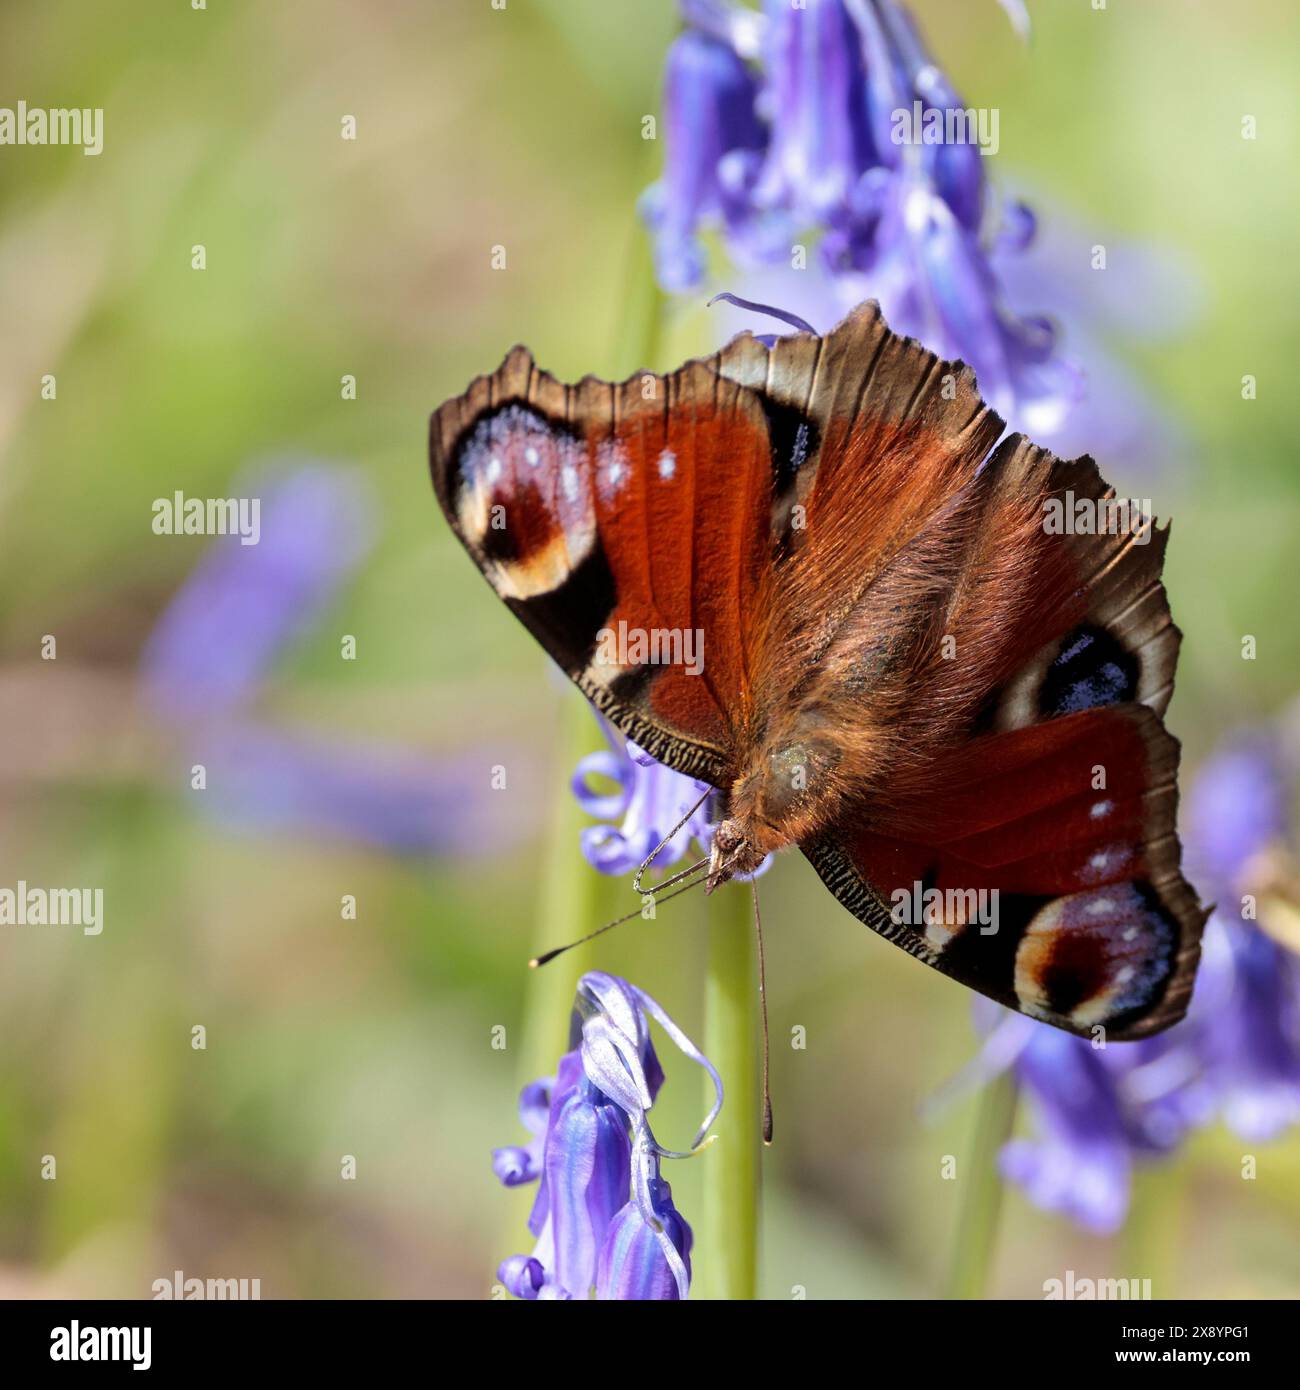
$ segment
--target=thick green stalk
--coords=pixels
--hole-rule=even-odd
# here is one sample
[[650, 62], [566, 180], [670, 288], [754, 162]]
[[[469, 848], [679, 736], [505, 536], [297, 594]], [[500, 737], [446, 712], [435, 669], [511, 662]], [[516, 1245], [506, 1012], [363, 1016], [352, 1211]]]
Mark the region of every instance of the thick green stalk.
[[1178, 1298], [1185, 1292], [1180, 1286], [1182, 1232], [1191, 1225], [1186, 1208], [1188, 1166], [1185, 1158], [1174, 1158], [1155, 1165], [1139, 1167], [1134, 1174], [1131, 1202], [1120, 1246], [1122, 1266], [1118, 1273], [1133, 1279], [1151, 1281], [1151, 1296], [1156, 1299]]
[[971, 1143], [963, 1162], [958, 1167], [958, 1181], [962, 1187], [962, 1199], [947, 1295], [954, 1299], [978, 1299], [985, 1296], [990, 1279], [1004, 1186], [998, 1169], [998, 1153], [1011, 1134], [1017, 1105], [1017, 1087], [1014, 1077], [1008, 1071], [992, 1079], [979, 1093]]
[[[576, 692], [566, 696], [561, 716], [560, 755], [554, 771], [554, 801], [541, 876], [534, 942], [535, 954], [564, 944], [599, 926], [611, 896], [607, 881], [584, 860], [579, 848], [579, 831], [589, 824], [569, 786], [569, 776], [579, 759], [602, 745], [602, 737], [586, 701]], [[593, 966], [593, 943], [575, 948], [545, 966], [530, 972], [519, 1072], [520, 1085], [547, 1072], [568, 1048], [569, 1023], [578, 977]]]
[[[709, 935], [704, 1050], [723, 1078], [725, 1105], [715, 1128], [718, 1140], [696, 1161], [703, 1166], [703, 1197], [693, 1261], [696, 1297], [745, 1301], [756, 1297], [761, 1134], [760, 1042], [754, 936], [748, 885], [732, 883], [719, 890], [709, 901]], [[707, 1103], [712, 1104], [712, 1085], [707, 1083]]]

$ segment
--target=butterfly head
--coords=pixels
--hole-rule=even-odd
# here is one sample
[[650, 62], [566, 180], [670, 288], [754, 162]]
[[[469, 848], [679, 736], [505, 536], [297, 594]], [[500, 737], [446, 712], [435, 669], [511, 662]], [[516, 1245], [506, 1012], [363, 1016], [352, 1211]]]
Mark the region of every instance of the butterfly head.
[[760, 849], [739, 819], [729, 817], [720, 823], [713, 837], [708, 874], [705, 883], [706, 895], [737, 874], [747, 874], [756, 869], [766, 856], [766, 851]]

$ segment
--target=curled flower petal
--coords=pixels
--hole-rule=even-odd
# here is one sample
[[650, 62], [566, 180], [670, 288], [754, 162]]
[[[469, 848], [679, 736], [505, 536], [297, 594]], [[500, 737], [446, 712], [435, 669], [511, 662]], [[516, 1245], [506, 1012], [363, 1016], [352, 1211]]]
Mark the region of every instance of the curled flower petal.
[[519, 1146], [507, 1146], [493, 1150], [493, 1171], [504, 1186], [511, 1187], [521, 1185], [537, 1180], [541, 1172], [540, 1155], [534, 1154], [528, 1148]]
[[545, 1282], [545, 1275], [540, 1261], [531, 1256], [513, 1255], [502, 1262], [498, 1270], [498, 1276], [501, 1282], [515, 1297], [530, 1301], [536, 1299]]
[[[573, 793], [584, 813], [598, 819], [616, 819], [626, 814], [633, 792], [635, 773], [625, 758], [621, 758], [610, 750], [599, 750], [580, 759], [571, 780]], [[591, 788], [590, 781], [595, 776], [617, 783], [619, 791], [611, 793], [603, 793]]]
[[693, 1147], [698, 1148], [714, 1122], [723, 1105], [723, 1085], [719, 1074], [711, 1062], [652, 997], [635, 987], [631, 987], [645, 1011], [661, 1025], [682, 1053], [706, 1071], [714, 1086], [715, 1100], [697, 1134]]

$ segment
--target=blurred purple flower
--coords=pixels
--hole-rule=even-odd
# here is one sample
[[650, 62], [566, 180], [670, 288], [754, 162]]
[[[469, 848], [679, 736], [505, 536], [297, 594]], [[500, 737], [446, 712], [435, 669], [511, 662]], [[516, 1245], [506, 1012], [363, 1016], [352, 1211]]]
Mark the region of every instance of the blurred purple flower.
[[[1159, 406], [1132, 366], [1115, 350], [1163, 342], [1183, 330], [1199, 315], [1204, 298], [1203, 285], [1174, 247], [1146, 244], [1077, 223], [1063, 208], [1050, 207], [1029, 240], [1018, 240], [1004, 210], [1004, 234], [993, 242], [990, 260], [1011, 308], [1035, 307], [1067, 326], [1070, 358], [1079, 368], [1085, 387], [1082, 397], [1056, 425], [1043, 432], [1042, 441], [1066, 458], [1088, 453], [1149, 472], [1186, 462], [1191, 449], [1187, 433], [1171, 410]], [[1104, 243], [1108, 256], [1104, 271], [1094, 266], [1096, 244]]]
[[[894, 331], [916, 337], [942, 357], [963, 359], [975, 369], [984, 397], [1015, 426], [1043, 436], [1059, 426], [1084, 391], [1081, 373], [1058, 354], [1054, 325], [1041, 314], [1016, 315], [1007, 305], [990, 257], [1030, 243], [1035, 221], [1023, 205], [1009, 205], [992, 220], [983, 146], [956, 141], [921, 144], [918, 131], [906, 140], [901, 114], [959, 111], [963, 105], [899, 0], [809, 0], [805, 8], [770, 0], [761, 15], [748, 11], [743, 23], [721, 3], [683, 5], [689, 28], [670, 53], [664, 99], [668, 129], [697, 132], [694, 143], [678, 138], [675, 148], [688, 150], [693, 178], [685, 178], [671, 140], [663, 179], [647, 194], [646, 217], [655, 235], [661, 282], [667, 290], [687, 290], [704, 279], [705, 263], [694, 235], [706, 221], [722, 225], [729, 250], [741, 265], [783, 260], [801, 231], [821, 232], [820, 261], [832, 284], [836, 308], [829, 321], [862, 298], [876, 298]], [[741, 70], [757, 88], [758, 133], [745, 121], [742, 132], [720, 139], [718, 118], [705, 124], [679, 76], [680, 50], [707, 43], [715, 64], [731, 73], [727, 90], [740, 102]], [[713, 215], [719, 205], [681, 190], [725, 186], [729, 199], [724, 217]], [[816, 322], [817, 315], [787, 291], [765, 296]], [[747, 58], [758, 59], [753, 75], [744, 65]], [[1008, 9], [1018, 23], [1022, 6]]]
[[502, 755], [464, 756], [453, 762], [433, 760], [397, 743], [340, 740], [248, 723], [246, 714], [284, 654], [319, 623], [373, 546], [377, 522], [374, 496], [362, 474], [346, 466], [288, 461], [254, 473], [234, 487], [234, 494], [260, 499], [260, 537], [246, 547], [236, 535], [214, 539], [165, 611], [145, 646], [141, 674], [147, 700], [187, 742], [190, 754], [208, 768], [210, 781], [199, 807], [221, 824], [247, 830], [337, 838], [401, 853], [494, 854], [527, 831], [520, 799], [492, 795], [487, 771]]
[[1216, 912], [1206, 937], [1201, 995], [1194, 1005], [1202, 1025], [1201, 1051], [1207, 1075], [1219, 1102], [1224, 1122], [1246, 1142], [1269, 1141], [1300, 1120], [1300, 960], [1253, 922], [1234, 920]]
[[200, 805], [216, 823], [245, 832], [296, 835], [362, 844], [395, 854], [437, 854], [467, 858], [499, 854], [529, 833], [527, 808], [520, 799], [490, 792], [488, 768], [502, 758], [501, 749], [437, 760], [396, 742], [321, 737], [249, 724], [227, 724], [192, 732], [191, 752], [208, 768], [208, 787]]
[[[1102, 1052], [1058, 1030], [1044, 1028], [1027, 1042], [1017, 1064], [1017, 1077], [1036, 1099], [1040, 1135], [1034, 1140], [1012, 1140], [1001, 1150], [1000, 1167], [1004, 1177], [1021, 1187], [1030, 1200], [1045, 1210], [1063, 1213], [1090, 1230], [1112, 1232], [1121, 1224], [1128, 1205], [1131, 1167], [1130, 1148], [1119, 1100]], [[1043, 1028], [1024, 1019], [1031, 1028]]]
[[1270, 730], [1238, 736], [1207, 763], [1194, 784], [1188, 806], [1189, 860], [1200, 884], [1220, 903], [1213, 920], [1218, 929], [1207, 937], [1198, 1012], [1205, 1019], [1203, 1048], [1206, 1066], [1222, 1099], [1224, 1120], [1246, 1140], [1267, 1140], [1300, 1120], [1300, 960], [1253, 920], [1259, 915], [1267, 926], [1267, 889], [1276, 862], [1290, 859], [1293, 852], [1285, 752], [1280, 738]]
[[521, 1299], [588, 1298], [593, 1287], [599, 1299], [685, 1299], [689, 1287], [691, 1230], [672, 1205], [670, 1186], [660, 1178], [660, 1158], [685, 1156], [659, 1146], [647, 1119], [664, 1080], [650, 1037], [649, 1020], [655, 1019], [684, 1054], [704, 1068], [714, 1085], [716, 1100], [691, 1149], [698, 1150], [722, 1105], [722, 1084], [713, 1066], [651, 997], [618, 977], [591, 971], [580, 979], [575, 1000], [570, 1051], [560, 1060], [555, 1079], [532, 1083], [520, 1096], [520, 1115], [534, 1139], [528, 1146], [497, 1149], [492, 1167], [506, 1186], [541, 1179], [528, 1226], [537, 1243], [531, 1255], [512, 1255], [500, 1265], [499, 1278], [510, 1292]]
[[755, 113], [756, 88], [747, 66], [732, 47], [699, 31], [688, 30], [670, 46], [666, 67], [666, 150], [664, 178], [642, 196], [641, 214], [655, 233], [657, 276], [666, 288], [684, 290], [699, 282], [704, 272], [704, 252], [698, 236], [701, 225], [723, 225], [733, 248], [745, 255], [771, 253], [784, 238], [769, 216], [755, 206], [750, 196], [758, 170], [763, 135]]
[[[1111, 356], [1109, 342], [1162, 338], [1195, 312], [1201, 288], [1170, 254], [1079, 231], [1055, 212], [1040, 236], [1037, 217], [1018, 197], [994, 198], [986, 173], [990, 161], [973, 143], [896, 143], [896, 112], [961, 110], [962, 103], [899, 0], [812, 0], [806, 9], [771, 0], [762, 13], [721, 0], [683, 0], [681, 10], [690, 28], [749, 64], [762, 134], [758, 176], [737, 185], [749, 200], [749, 215], [732, 206], [728, 218], [696, 216], [691, 201], [674, 195], [674, 156], [670, 148], [663, 178], [647, 196], [661, 265], [671, 252], [663, 228], [696, 250], [660, 282], [678, 292], [702, 281], [706, 268], [695, 232], [700, 225], [720, 225], [734, 260], [745, 269], [744, 295], [791, 309], [825, 333], [861, 299], [877, 298], [890, 325], [944, 357], [964, 359], [976, 372], [982, 394], [1009, 422], [1065, 457], [1087, 452], [1151, 471], [1188, 452], [1179, 424], [1133, 384], [1131, 368]], [[805, 269], [777, 269], [808, 236], [820, 237], [819, 253]], [[692, 148], [703, 178], [718, 177], [713, 145], [705, 139]], [[687, 114], [671, 82], [663, 95], [667, 121]], [[1022, 37], [1029, 17], [1019, 0], [1003, 5]], [[723, 312], [718, 323], [726, 334], [751, 326], [745, 318]], [[1094, 244], [1106, 240], [1110, 261], [1104, 274], [1093, 267]], [[1069, 357], [1058, 352], [1058, 322], [1069, 324]], [[745, 169], [756, 164], [753, 145], [745, 144]]]
[[1243, 734], [1223, 746], [1200, 770], [1189, 794], [1186, 815], [1189, 869], [1209, 898], [1231, 915], [1241, 915], [1240, 895], [1247, 891], [1245, 884], [1263, 855], [1287, 845], [1291, 835], [1289, 807], [1290, 795], [1281, 740], [1270, 730]]
[[[868, 90], [859, 40], [841, 0], [810, 0], [806, 10], [773, 0], [766, 7], [767, 20], [761, 55], [767, 82], [762, 99], [769, 122], [767, 149], [759, 179], [752, 190], [755, 202], [761, 207], [787, 209], [804, 223], [836, 224], [845, 217], [861, 171], [878, 162], [867, 110]], [[671, 92], [665, 92], [665, 105], [671, 111]], [[788, 255], [788, 244], [776, 249]]]
[[313, 462], [260, 472], [234, 488], [235, 494], [260, 499], [261, 533], [257, 544], [244, 546], [236, 535], [220, 537], [210, 545], [150, 635], [143, 656], [143, 677], [152, 702], [168, 717], [221, 714], [247, 704], [256, 694], [271, 666], [300, 635], [311, 630], [368, 552], [374, 537], [373, 499], [357, 472]]

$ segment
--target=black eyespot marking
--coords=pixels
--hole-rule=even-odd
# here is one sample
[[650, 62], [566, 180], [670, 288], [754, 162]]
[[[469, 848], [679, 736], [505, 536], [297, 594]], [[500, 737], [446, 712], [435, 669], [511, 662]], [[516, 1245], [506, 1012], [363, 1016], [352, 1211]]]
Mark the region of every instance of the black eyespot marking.
[[1048, 668], [1038, 693], [1039, 712], [1047, 718], [1136, 699], [1140, 663], [1135, 655], [1125, 650], [1118, 640], [1101, 628], [1085, 625], [1077, 628], [1063, 639], [1059, 653]]
[[798, 408], [763, 398], [763, 407], [767, 421], [772, 460], [774, 496], [780, 497], [792, 487], [798, 473], [815, 451], [818, 443], [816, 426]]
[[519, 489], [517, 497], [495, 503], [507, 520], [513, 512], [517, 520], [515, 525], [497, 525], [494, 517], [478, 541], [479, 548], [486, 559], [497, 563], [510, 564], [524, 560], [537, 542], [550, 528], [551, 524], [543, 498], [536, 486], [529, 484]]
[[616, 584], [604, 551], [598, 542], [557, 588], [528, 599], [506, 599], [508, 605], [534, 633], [566, 672], [572, 674], [586, 669], [595, 653], [600, 630], [605, 626], [617, 600]]
[[610, 693], [616, 702], [627, 705], [634, 705], [641, 701], [652, 682], [662, 668], [649, 664], [645, 664], [621, 673], [612, 680], [609, 685]]

